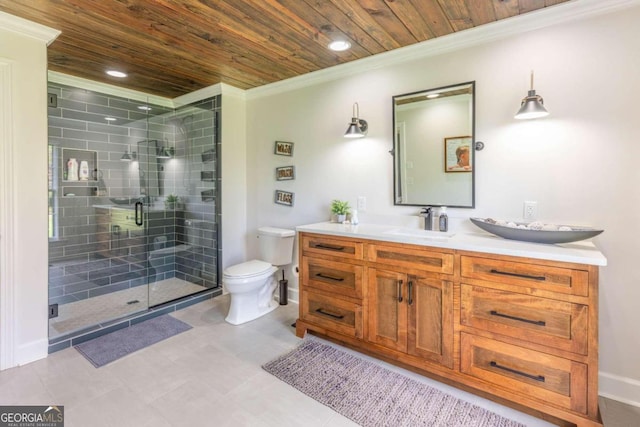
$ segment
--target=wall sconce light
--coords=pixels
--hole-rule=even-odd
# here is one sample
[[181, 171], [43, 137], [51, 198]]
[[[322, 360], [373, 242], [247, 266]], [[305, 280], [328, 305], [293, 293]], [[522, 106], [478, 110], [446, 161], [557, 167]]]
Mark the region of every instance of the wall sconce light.
[[129, 161], [135, 160], [137, 159], [137, 155], [136, 152], [131, 152], [133, 153], [129, 154], [130, 148], [129, 146], [129, 148], [125, 150], [125, 152], [121, 158], [119, 159], [122, 161], [131, 162]]
[[533, 88], [534, 73], [531, 70], [531, 88], [528, 92], [528, 95], [522, 100], [520, 109], [518, 111], [515, 116], [516, 119], [533, 119], [547, 116], [549, 113], [544, 106], [543, 98], [537, 94]]
[[366, 136], [368, 128], [368, 123], [364, 120], [359, 118], [359, 107], [357, 101], [353, 107], [353, 115], [352, 120], [348, 127], [347, 131], [345, 132], [344, 137], [349, 138], [361, 138]]
[[158, 150], [157, 154], [157, 158], [164, 159], [168, 159], [173, 158], [173, 157], [175, 153], [175, 149], [172, 147], [159, 147]]

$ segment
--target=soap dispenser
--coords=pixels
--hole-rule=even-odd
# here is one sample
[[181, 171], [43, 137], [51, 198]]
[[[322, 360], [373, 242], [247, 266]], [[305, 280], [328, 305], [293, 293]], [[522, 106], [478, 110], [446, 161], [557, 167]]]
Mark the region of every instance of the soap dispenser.
[[351, 224], [354, 225], [358, 225], [359, 223], [358, 215], [358, 211], [356, 210], [352, 210], [351, 215]]
[[448, 230], [448, 216], [446, 212], [446, 206], [442, 206], [440, 209], [439, 220], [439, 230], [442, 232], [447, 232]]

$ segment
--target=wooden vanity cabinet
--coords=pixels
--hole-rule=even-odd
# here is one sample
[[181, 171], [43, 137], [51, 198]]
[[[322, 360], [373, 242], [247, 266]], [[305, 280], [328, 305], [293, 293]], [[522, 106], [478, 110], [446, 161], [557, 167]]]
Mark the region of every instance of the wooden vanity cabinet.
[[302, 232], [300, 236], [300, 316], [296, 325], [300, 338], [308, 330], [430, 375], [562, 425], [602, 426], [598, 409], [598, 336], [597, 332], [598, 266], [455, 250]]

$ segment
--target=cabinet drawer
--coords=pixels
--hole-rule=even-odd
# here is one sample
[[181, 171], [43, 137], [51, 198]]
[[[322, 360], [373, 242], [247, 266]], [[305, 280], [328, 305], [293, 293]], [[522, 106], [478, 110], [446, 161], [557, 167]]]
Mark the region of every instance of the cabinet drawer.
[[305, 254], [320, 254], [334, 256], [338, 256], [344, 259], [354, 259], [361, 260], [363, 257], [363, 243], [352, 240], [345, 240], [323, 236], [310, 235], [306, 234], [302, 234], [302, 249]]
[[586, 395], [587, 373], [587, 366], [584, 364], [493, 340], [461, 332], [461, 372], [491, 383], [523, 396], [539, 399], [550, 404], [573, 410], [582, 413], [587, 413]]
[[464, 278], [477, 279], [509, 284], [524, 287], [529, 287], [567, 294], [579, 295], [584, 296], [588, 295], [588, 271], [530, 263], [508, 261], [477, 257], [461, 256], [461, 273]]
[[362, 281], [363, 267], [358, 265], [307, 257], [303, 257], [302, 264], [302, 276], [303, 284], [307, 286], [354, 298], [362, 298]]
[[588, 307], [584, 305], [571, 303], [510, 292], [462, 284], [461, 289], [461, 324], [520, 339], [531, 342], [581, 354], [587, 354], [587, 341]]
[[411, 269], [448, 274], [453, 274], [453, 268], [454, 258], [453, 254], [431, 251], [425, 248], [399, 247], [373, 244], [367, 245], [367, 259], [373, 262], [398, 267], [405, 267]]
[[359, 338], [363, 338], [362, 319], [362, 306], [351, 302], [314, 293], [307, 290], [303, 290], [301, 304], [301, 316], [304, 320], [335, 332]]

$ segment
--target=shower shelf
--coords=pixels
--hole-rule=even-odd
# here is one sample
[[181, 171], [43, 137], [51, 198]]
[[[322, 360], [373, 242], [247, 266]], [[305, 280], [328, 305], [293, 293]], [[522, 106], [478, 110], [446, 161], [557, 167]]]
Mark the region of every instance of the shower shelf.
[[[62, 167], [64, 172], [67, 172], [67, 161], [71, 158], [75, 158], [79, 168], [81, 161], [86, 161], [89, 169], [89, 175], [93, 176], [94, 171], [97, 171], [98, 167], [97, 160], [97, 152], [95, 151], [75, 149], [63, 148], [62, 151]], [[97, 182], [97, 179], [91, 178], [87, 180], [81, 180], [73, 181], [62, 179], [62, 182], [71, 182], [75, 183], [92, 182]]]
[[215, 200], [215, 195], [214, 190], [206, 190], [201, 192], [201, 198], [203, 202], [211, 202]]
[[201, 171], [201, 181], [207, 182], [211, 182], [215, 181], [215, 173], [212, 171]]
[[98, 187], [80, 186], [75, 186], [69, 187], [65, 186], [61, 188], [63, 189], [62, 194], [65, 197], [91, 196], [97, 196], [98, 191]]
[[215, 158], [215, 150], [211, 149], [211, 150], [204, 151], [201, 155], [202, 159], [202, 162], [205, 163], [212, 162]]

